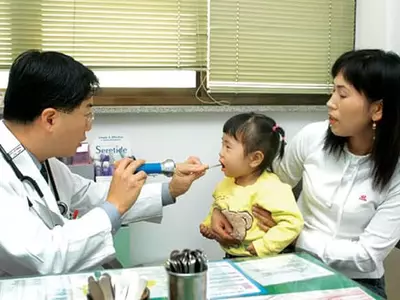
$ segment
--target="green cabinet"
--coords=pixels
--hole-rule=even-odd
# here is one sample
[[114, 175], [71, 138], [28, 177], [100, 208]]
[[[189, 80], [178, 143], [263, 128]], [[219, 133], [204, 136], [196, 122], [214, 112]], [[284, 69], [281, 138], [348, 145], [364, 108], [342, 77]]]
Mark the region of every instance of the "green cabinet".
[[114, 237], [114, 244], [116, 251], [116, 256], [124, 268], [131, 267], [132, 265], [131, 259], [130, 236], [130, 227], [128, 226], [122, 226], [119, 230]]

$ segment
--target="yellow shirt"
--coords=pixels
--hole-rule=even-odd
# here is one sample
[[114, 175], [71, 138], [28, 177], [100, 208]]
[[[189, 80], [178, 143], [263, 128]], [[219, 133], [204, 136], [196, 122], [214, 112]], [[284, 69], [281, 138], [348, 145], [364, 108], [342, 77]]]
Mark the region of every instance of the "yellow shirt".
[[[245, 187], [236, 185], [234, 178], [225, 177], [217, 186], [213, 194], [214, 201], [209, 214], [203, 222], [205, 226], [211, 227], [211, 215], [214, 208], [219, 208], [229, 220], [234, 228], [233, 235], [242, 242], [240, 245], [226, 248], [221, 246], [225, 252], [237, 256], [248, 256], [252, 255], [245, 249], [252, 243], [259, 257], [275, 254], [280, 252], [296, 239], [303, 227], [304, 221], [296, 202], [290, 186], [281, 182], [276, 175], [265, 171], [261, 175], [254, 184]], [[272, 217], [277, 225], [271, 228], [266, 232], [262, 231], [258, 226], [258, 222], [252, 213], [252, 206], [256, 204], [271, 212]]]

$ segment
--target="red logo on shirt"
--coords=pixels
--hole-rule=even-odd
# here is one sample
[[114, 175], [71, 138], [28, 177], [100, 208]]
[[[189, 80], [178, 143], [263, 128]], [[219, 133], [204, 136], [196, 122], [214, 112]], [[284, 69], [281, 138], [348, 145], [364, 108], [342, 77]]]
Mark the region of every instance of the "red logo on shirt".
[[363, 201], [367, 201], [367, 196], [365, 195], [361, 195], [359, 198], [359, 200]]

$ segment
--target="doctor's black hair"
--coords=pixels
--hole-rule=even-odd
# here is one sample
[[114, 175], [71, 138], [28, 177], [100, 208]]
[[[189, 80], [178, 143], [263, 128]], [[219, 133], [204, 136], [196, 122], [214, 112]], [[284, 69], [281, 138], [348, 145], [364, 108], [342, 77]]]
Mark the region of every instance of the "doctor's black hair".
[[279, 127], [273, 119], [265, 115], [252, 112], [235, 115], [226, 121], [223, 127], [223, 133], [233, 137], [238, 141], [241, 142], [244, 148], [245, 155], [252, 153], [256, 151], [261, 151], [264, 155], [264, 159], [258, 169], [261, 172], [265, 170], [273, 173], [273, 162], [276, 157], [282, 158], [284, 154], [285, 142], [285, 133], [283, 128]]
[[[392, 52], [387, 52], [375, 49], [369, 49], [365, 50], [355, 50], [344, 53], [337, 59], [332, 68], [331, 74], [334, 79], [340, 72], [346, 81], [352, 85], [357, 91], [365, 96], [370, 104], [382, 100], [383, 106], [382, 119], [376, 123], [375, 138], [370, 157], [373, 164], [371, 171], [373, 178], [373, 187], [381, 191], [389, 184], [399, 160], [400, 154], [400, 56]], [[343, 153], [344, 147], [347, 142], [348, 138], [344, 137], [335, 136], [329, 127], [328, 128], [324, 144], [324, 150], [339, 156]]]
[[92, 96], [98, 88], [99, 84], [98, 79], [93, 72], [82, 64], [71, 57], [62, 53], [49, 51], [43, 52], [36, 50], [29, 50], [20, 54], [13, 63], [10, 70], [8, 84], [4, 99], [4, 119], [10, 121], [25, 124], [29, 124], [39, 117], [45, 108], [53, 108], [68, 113], [79, 107], [81, 103]]

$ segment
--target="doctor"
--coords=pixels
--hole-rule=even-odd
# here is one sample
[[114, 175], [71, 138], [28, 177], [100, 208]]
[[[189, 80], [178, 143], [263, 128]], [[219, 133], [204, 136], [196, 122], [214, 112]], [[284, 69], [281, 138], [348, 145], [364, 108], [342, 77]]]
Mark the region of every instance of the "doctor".
[[[93, 95], [98, 85], [98, 80], [92, 71], [70, 57], [56, 52], [29, 51], [20, 55], [12, 65], [5, 97], [4, 120], [0, 120], [0, 272], [0, 276], [19, 276], [35, 274], [53, 274], [82, 271], [96, 268], [112, 260], [115, 255], [113, 235], [122, 224], [162, 217], [162, 207], [174, 203], [176, 198], [185, 193], [196, 179], [203, 175], [207, 167], [194, 158], [189, 158], [187, 162], [178, 165], [176, 173], [169, 184], [145, 184], [146, 174], [142, 172], [133, 173], [144, 161], [125, 159], [119, 162], [110, 186], [100, 185], [70, 172], [69, 168], [54, 157], [72, 156], [91, 128], [93, 117]], [[70, 219], [73, 211], [79, 211], [79, 219]]]

